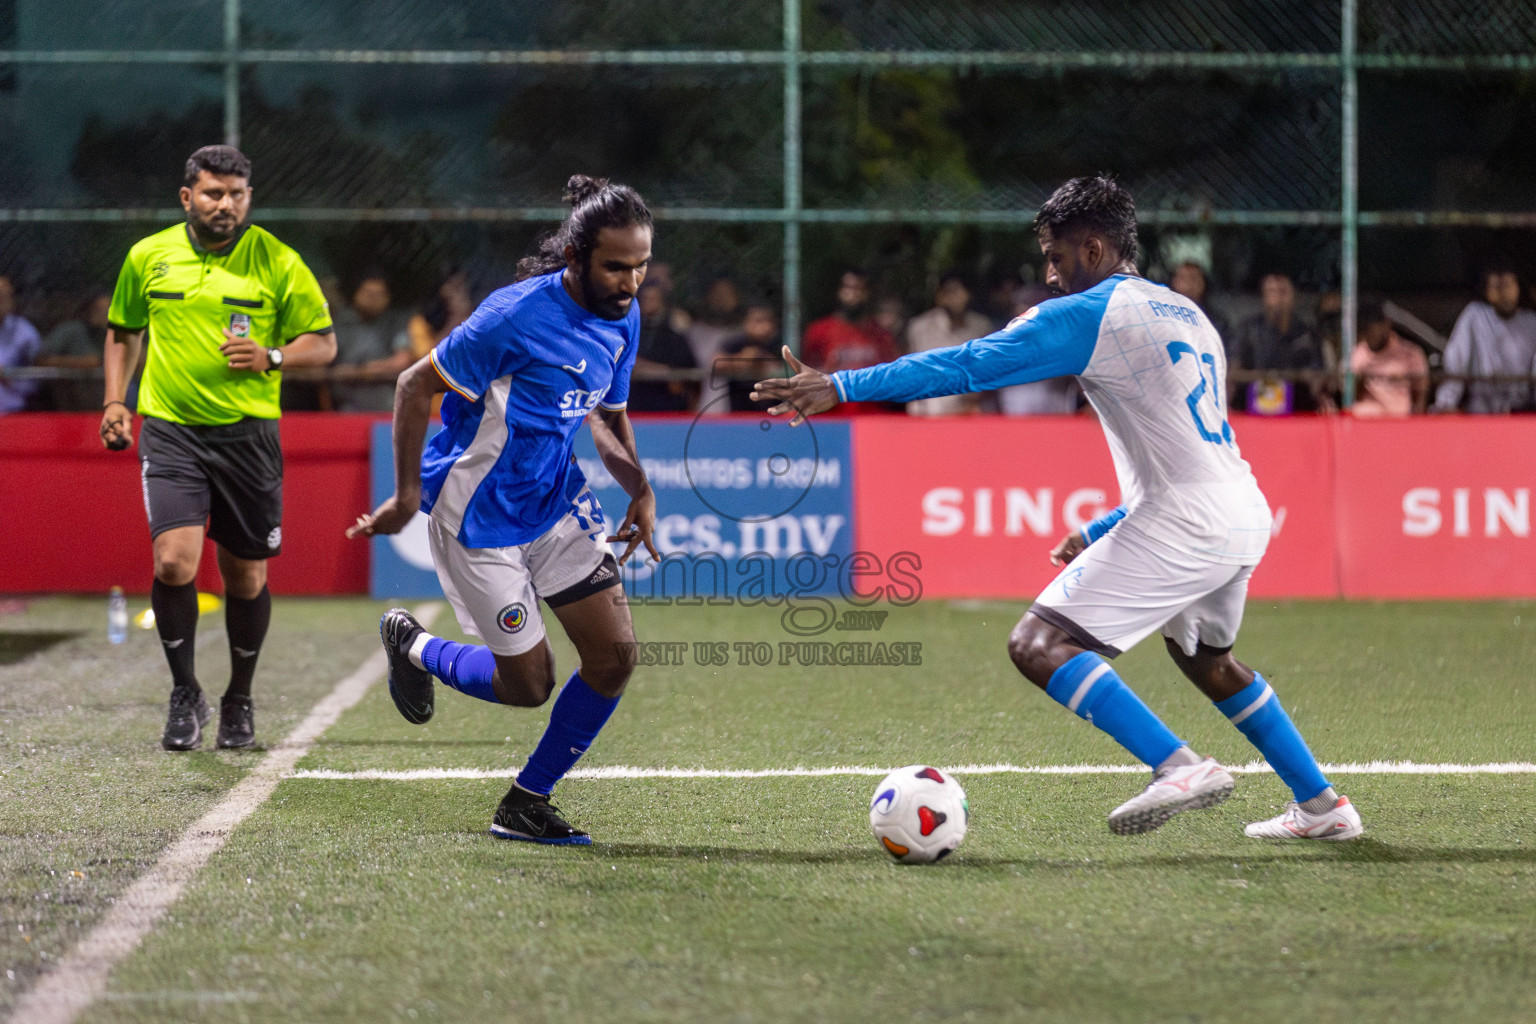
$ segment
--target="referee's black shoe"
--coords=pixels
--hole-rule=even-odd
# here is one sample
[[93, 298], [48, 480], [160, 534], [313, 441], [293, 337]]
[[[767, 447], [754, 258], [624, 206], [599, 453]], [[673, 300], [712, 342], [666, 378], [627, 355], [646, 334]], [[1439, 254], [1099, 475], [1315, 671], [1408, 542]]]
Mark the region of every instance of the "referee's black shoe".
[[251, 697], [227, 694], [221, 699], [220, 719], [215, 746], [221, 749], [235, 749], [248, 748], [254, 745], [253, 701]]
[[201, 690], [186, 686], [174, 686], [169, 701], [167, 721], [162, 738], [162, 746], [169, 751], [186, 751], [195, 749], [201, 744], [202, 728], [210, 721], [211, 712]]
[[409, 653], [417, 638], [426, 631], [409, 612], [402, 608], [392, 608], [380, 620], [380, 633], [388, 659], [388, 688], [395, 705], [405, 719], [414, 724], [422, 724], [430, 720], [434, 712], [433, 676], [410, 660]]
[[527, 841], [550, 845], [591, 845], [591, 838], [587, 833], [569, 824], [547, 798], [530, 792], [514, 785], [502, 800], [495, 813], [489, 831], [494, 836], [505, 839]]

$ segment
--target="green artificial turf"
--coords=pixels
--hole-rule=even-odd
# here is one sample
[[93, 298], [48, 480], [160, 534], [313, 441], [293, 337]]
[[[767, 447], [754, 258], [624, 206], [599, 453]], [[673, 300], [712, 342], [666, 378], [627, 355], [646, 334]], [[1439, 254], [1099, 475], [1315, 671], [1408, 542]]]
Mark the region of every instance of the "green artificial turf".
[[[492, 839], [484, 833], [505, 780], [370, 781], [291, 778], [238, 830], [141, 948], [119, 967], [85, 1021], [655, 1020], [1516, 1021], [1536, 1018], [1536, 776], [1341, 776], [1334, 780], [1363, 810], [1369, 834], [1352, 845], [1265, 844], [1242, 837], [1242, 823], [1275, 813], [1287, 797], [1274, 775], [1244, 775], [1227, 805], [1183, 816], [1149, 837], [1110, 836], [1103, 816], [1144, 781], [1136, 775], [964, 777], [972, 808], [971, 831], [956, 856], [931, 867], [894, 865], [867, 832], [871, 777], [568, 780], [556, 793], [561, 808], [596, 837], [591, 849], [541, 849]], [[644, 668], [584, 765], [758, 768], [912, 763], [1127, 764], [1129, 756], [1016, 676], [1002, 646], [1021, 604], [930, 602], [893, 613], [877, 634], [828, 634], [824, 639], [922, 643], [921, 667], [818, 668], [696, 665], [692, 643], [789, 640], [772, 609], [645, 607], [636, 614], [640, 639], [689, 643], [685, 665]], [[1, 957], [18, 978], [0, 983], [0, 1011], [56, 957], [155, 854], [238, 777], [251, 755], [158, 752], [163, 670], [139, 637], [122, 659], [88, 634], [0, 665], [0, 780], [7, 797], [0, 822]], [[1237, 654], [1266, 673], [1323, 760], [1531, 761], [1536, 605], [1253, 603]], [[323, 736], [301, 769], [515, 768], [539, 736], [545, 712], [494, 707], [440, 689], [438, 716], [424, 728], [403, 722], [379, 687]], [[289, 698], [257, 724], [273, 739], [374, 648], [376, 604], [281, 601], [257, 692]], [[1154, 639], [1120, 660], [1121, 673], [1196, 748], [1237, 764], [1256, 755], [1176, 672]], [[65, 630], [76, 605], [52, 601], [0, 623], [11, 632]], [[115, 682], [65, 710], [109, 661]]]

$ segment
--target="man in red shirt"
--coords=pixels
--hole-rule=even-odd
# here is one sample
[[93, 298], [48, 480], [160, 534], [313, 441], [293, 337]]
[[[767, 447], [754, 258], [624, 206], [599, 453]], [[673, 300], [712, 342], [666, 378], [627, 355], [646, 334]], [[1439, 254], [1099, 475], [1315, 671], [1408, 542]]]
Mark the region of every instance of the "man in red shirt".
[[895, 342], [890, 333], [876, 323], [872, 316], [868, 276], [861, 271], [850, 269], [842, 274], [837, 294], [838, 308], [831, 314], [809, 324], [805, 331], [801, 356], [803, 361], [828, 373], [840, 370], [859, 369], [894, 360], [897, 356]]

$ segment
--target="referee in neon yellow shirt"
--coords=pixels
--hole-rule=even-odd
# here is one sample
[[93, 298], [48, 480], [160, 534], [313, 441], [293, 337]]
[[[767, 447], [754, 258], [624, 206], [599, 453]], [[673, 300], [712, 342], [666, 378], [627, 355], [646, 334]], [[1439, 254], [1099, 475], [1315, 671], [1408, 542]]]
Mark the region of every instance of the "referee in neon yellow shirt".
[[282, 460], [278, 426], [281, 369], [329, 364], [337, 352], [330, 313], [317, 281], [295, 251], [249, 222], [251, 163], [233, 146], [207, 146], [190, 155], [180, 195], [187, 221], [144, 238], [132, 247], [120, 273], [110, 308], [104, 363], [106, 381], [101, 436], [108, 449], [123, 450], [132, 445], [132, 412], [125, 403], [127, 387], [147, 335], [148, 355], [138, 399], [143, 492], [155, 556], [151, 607], [174, 681], [162, 745], [169, 750], [194, 750], [211, 715], [194, 670], [197, 598], [195, 584], [205, 533], [215, 542], [225, 590], [226, 628], [232, 664], [230, 685], [222, 700], [217, 746], [244, 748], [255, 742], [251, 682], [272, 611], [265, 561], [281, 552]]

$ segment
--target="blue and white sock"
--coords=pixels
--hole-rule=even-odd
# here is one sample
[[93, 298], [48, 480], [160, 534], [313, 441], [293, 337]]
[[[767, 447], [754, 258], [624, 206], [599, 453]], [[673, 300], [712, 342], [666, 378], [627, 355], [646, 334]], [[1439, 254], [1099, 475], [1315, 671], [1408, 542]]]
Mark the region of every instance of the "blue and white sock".
[[1046, 691], [1050, 697], [1109, 735], [1137, 758], [1155, 769], [1160, 766], [1185, 745], [1120, 679], [1108, 662], [1093, 652], [1085, 652], [1060, 665], [1049, 680]]
[[592, 744], [618, 704], [620, 698], [603, 696], [595, 691], [582, 679], [579, 670], [571, 675], [554, 704], [545, 733], [515, 781], [518, 787], [541, 796], [548, 796], [558, 781], [569, 771]]
[[469, 696], [493, 703], [500, 703], [495, 693], [493, 684], [496, 668], [495, 656], [489, 647], [457, 643], [426, 634], [421, 634], [408, 652], [411, 659], [450, 687]]
[[1308, 811], [1319, 812], [1335, 805], [1337, 797], [1304, 740], [1287, 714], [1271, 686], [1261, 675], [1255, 673], [1254, 681], [1240, 692], [1214, 704], [1259, 751], [1293, 793], [1296, 800]]

